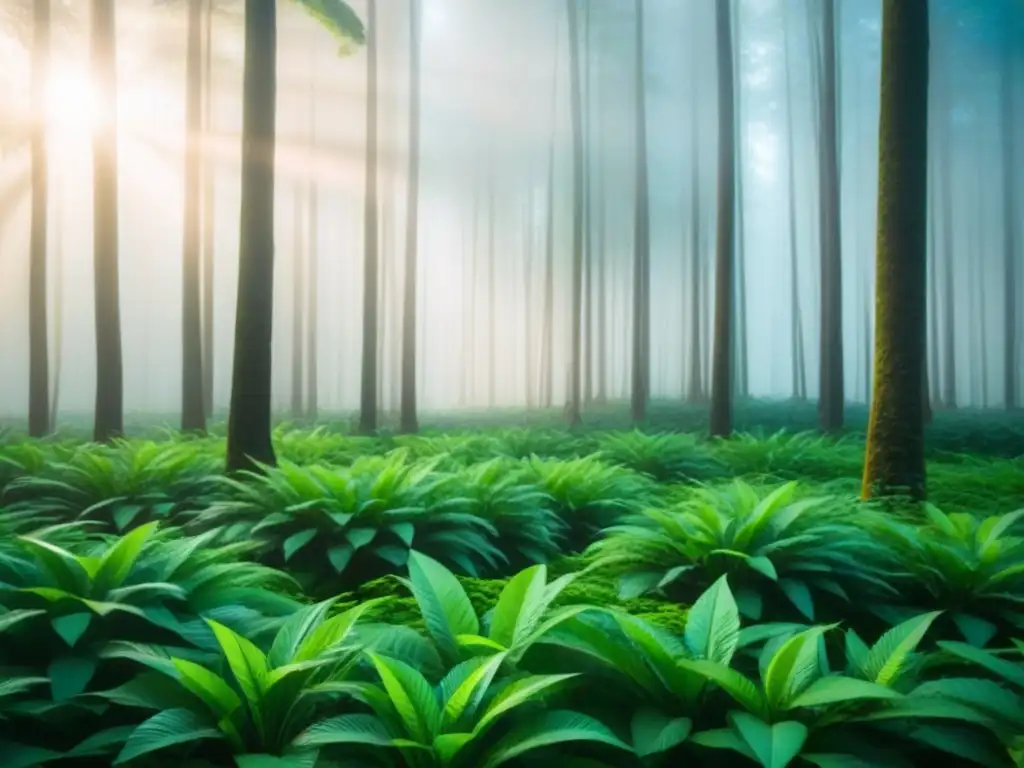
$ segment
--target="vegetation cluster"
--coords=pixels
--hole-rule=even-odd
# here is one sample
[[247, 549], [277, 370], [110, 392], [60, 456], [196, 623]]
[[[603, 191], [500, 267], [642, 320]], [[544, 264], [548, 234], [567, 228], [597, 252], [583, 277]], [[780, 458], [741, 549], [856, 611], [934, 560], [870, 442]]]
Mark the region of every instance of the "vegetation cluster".
[[225, 440], [216, 436], [124, 439], [105, 445], [68, 439], [24, 440], [9, 434], [0, 448], [0, 754], [4, 768], [67, 765], [295, 767], [330, 766], [655, 766], [675, 764], [798, 766], [1022, 765], [1024, 666], [1024, 465], [1001, 447], [965, 440], [939, 418], [929, 448], [930, 505], [857, 499], [863, 437], [781, 432], [707, 441], [682, 432], [558, 431], [537, 427], [361, 437], [333, 429], [283, 426], [273, 436], [279, 465], [232, 476], [222, 474]]

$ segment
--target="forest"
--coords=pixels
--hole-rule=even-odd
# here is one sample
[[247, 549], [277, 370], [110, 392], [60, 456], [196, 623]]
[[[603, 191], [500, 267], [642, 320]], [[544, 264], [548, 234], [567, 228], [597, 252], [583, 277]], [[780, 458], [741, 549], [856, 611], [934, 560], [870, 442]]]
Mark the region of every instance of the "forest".
[[907, 768], [928, 765], [1024, 767], [1024, 206], [1024, 1], [991, 0], [0, 0], [0, 768], [664, 768], [677, 764], [775, 768]]

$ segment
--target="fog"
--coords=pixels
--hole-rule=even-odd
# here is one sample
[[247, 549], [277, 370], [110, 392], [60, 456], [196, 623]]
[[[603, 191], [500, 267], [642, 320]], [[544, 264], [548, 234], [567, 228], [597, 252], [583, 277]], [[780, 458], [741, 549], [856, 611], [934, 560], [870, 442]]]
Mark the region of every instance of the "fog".
[[[567, 4], [550, 0], [410, 0], [423, 3], [422, 108], [417, 324], [419, 401], [421, 409], [526, 405], [541, 355], [549, 151], [554, 156], [553, 402], [565, 403], [570, 357], [573, 184]], [[1008, 333], [1019, 345], [1021, 312], [1007, 329], [1008, 308], [1022, 287], [1006, 291], [1007, 257], [1020, 263], [1021, 213], [1003, 202], [1024, 200], [1019, 171], [1024, 153], [1024, 5], [1013, 0], [933, 0], [932, 14], [929, 376], [934, 397], [959, 406], [1003, 406]], [[738, 206], [737, 243], [738, 393], [755, 397], [789, 397], [795, 393], [793, 318], [798, 310], [808, 398], [817, 397], [820, 316], [819, 101], [821, 5], [817, 0], [735, 0]], [[307, 310], [315, 286], [316, 386], [321, 412], [358, 409], [360, 388], [367, 82], [367, 50], [339, 51], [338, 42], [291, 2], [279, 2], [274, 403], [284, 412], [292, 401], [294, 318]], [[117, 0], [121, 312], [126, 412], [174, 413], [181, 407], [186, 24], [184, 2]], [[705, 0], [646, 0], [643, 50], [651, 227], [650, 392], [655, 399], [680, 399], [689, 393], [694, 354], [690, 280], [711, 280], [715, 248], [717, 121], [714, 4]], [[585, 394], [629, 399], [636, 166], [635, 1], [585, 0], [581, 7], [586, 188]], [[60, 369], [59, 414], [89, 414], [95, 397], [90, 126], [97, 116], [88, 75], [88, 1], [55, 2], [54, 61], [46, 113], [50, 159], [49, 277], [51, 374]], [[880, 57], [880, 0], [838, 0], [836, 6], [844, 370], [846, 400], [864, 403], [869, 396]], [[32, 122], [29, 2], [4, 0], [0, 21], [0, 416], [21, 419], [28, 404], [29, 126]], [[230, 392], [239, 232], [242, 41], [242, 2], [219, 2], [212, 32], [212, 110], [202, 148], [213, 190], [214, 403], [226, 409]], [[378, 0], [382, 409], [397, 409], [408, 164], [409, 0]], [[701, 376], [708, 378], [713, 292], [705, 286], [700, 310]], [[302, 255], [304, 281], [295, 291], [296, 253]], [[310, 199], [315, 193], [319, 215], [310, 226]], [[691, 215], [696, 190], [699, 215], [695, 232]], [[795, 250], [797, 295], [789, 274]], [[789, 185], [795, 184], [792, 228]], [[1017, 126], [1004, 142], [1005, 121]], [[365, 20], [365, 1], [352, 4]]]

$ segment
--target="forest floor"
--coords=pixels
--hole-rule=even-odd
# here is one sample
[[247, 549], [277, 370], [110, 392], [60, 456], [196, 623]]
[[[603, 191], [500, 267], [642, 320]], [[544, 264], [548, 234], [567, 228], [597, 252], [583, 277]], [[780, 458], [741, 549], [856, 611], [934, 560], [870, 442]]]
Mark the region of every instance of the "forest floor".
[[274, 435], [280, 465], [259, 476], [223, 477], [224, 438], [188, 438], [159, 431], [157, 420], [137, 420], [130, 438], [105, 448], [84, 441], [85, 423], [43, 442], [6, 434], [0, 455], [0, 766], [174, 765], [303, 768], [315, 766], [654, 766], [667, 764], [784, 766], [1019, 765], [1024, 725], [1024, 659], [1016, 642], [1024, 633], [1024, 418], [997, 412], [938, 412], [928, 434], [929, 506], [858, 502], [865, 414], [851, 408], [849, 433], [833, 439], [815, 434], [812, 404], [749, 402], [736, 408], [737, 436], [725, 442], [703, 438], [705, 409], [655, 402], [649, 431], [630, 430], [622, 405], [590, 409], [586, 429], [568, 433], [554, 412], [527, 415], [515, 411], [429, 415], [423, 435], [353, 436], [342, 416], [317, 425], [281, 424]]

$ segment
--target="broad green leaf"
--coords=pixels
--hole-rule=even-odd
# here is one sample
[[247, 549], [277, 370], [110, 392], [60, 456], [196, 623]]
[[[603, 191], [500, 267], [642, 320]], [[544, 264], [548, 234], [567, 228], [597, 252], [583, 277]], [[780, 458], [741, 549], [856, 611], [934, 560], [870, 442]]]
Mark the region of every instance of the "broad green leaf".
[[998, 633], [998, 628], [994, 623], [976, 616], [962, 612], [952, 613], [952, 619], [966, 641], [977, 647], [984, 647]]
[[101, 757], [110, 754], [114, 747], [122, 747], [135, 729], [135, 726], [118, 726], [94, 733], [82, 741], [64, 755], [65, 758], [92, 757]]
[[868, 679], [881, 685], [889, 685], [896, 679], [934, 621], [942, 612], [936, 611], [915, 617], [896, 626], [885, 632], [869, 651], [865, 664], [865, 674]]
[[330, 609], [336, 601], [336, 597], [302, 608], [286, 620], [277, 633], [267, 657], [271, 668], [279, 667], [291, 662], [296, 654], [300, 645], [312, 629], [321, 624]]
[[812, 683], [788, 704], [791, 709], [820, 706], [837, 703], [842, 703], [870, 699], [891, 699], [900, 698], [900, 694], [885, 686], [872, 682], [836, 675], [820, 678]]
[[731, 712], [729, 716], [730, 724], [749, 747], [760, 764], [765, 768], [787, 768], [800, 753], [808, 737], [808, 730], [806, 726], [796, 721], [786, 721], [771, 725], [748, 713], [742, 712]]
[[334, 649], [348, 637], [361, 616], [367, 611], [381, 602], [383, 598], [365, 601], [342, 613], [332, 617], [309, 629], [304, 639], [302, 639], [292, 657], [292, 661], [298, 663], [313, 660]]
[[62, 656], [53, 660], [50, 664], [47, 671], [51, 684], [52, 697], [56, 702], [65, 701], [84, 692], [95, 673], [97, 666], [97, 661], [96, 657], [72, 656]]
[[392, 746], [392, 738], [383, 723], [374, 716], [362, 714], [351, 714], [338, 716], [317, 722], [298, 735], [292, 742], [293, 747], [316, 747], [340, 744], [348, 744], [383, 747]]
[[61, 753], [35, 746], [20, 744], [0, 739], [0, 752], [3, 768], [38, 768], [45, 763], [62, 757]]
[[701, 595], [689, 611], [684, 636], [687, 646], [695, 656], [728, 665], [736, 649], [739, 639], [740, 624], [738, 608], [728, 585], [727, 578], [723, 576]]
[[441, 722], [441, 727], [448, 727], [458, 723], [464, 714], [471, 713], [476, 709], [505, 659], [505, 653], [499, 653], [488, 659], [470, 673], [442, 704], [443, 708], [443, 718]]
[[329, 547], [327, 554], [330, 562], [336, 573], [342, 574], [348, 566], [354, 553], [353, 549], [348, 543]]
[[515, 680], [504, 687], [496, 697], [491, 701], [473, 731], [478, 734], [482, 733], [504, 714], [524, 704], [540, 701], [541, 697], [570, 680], [576, 678], [579, 674], [562, 674], [558, 675], [534, 675]]
[[435, 738], [432, 746], [434, 750], [440, 758], [443, 765], [447, 765], [452, 762], [455, 757], [462, 748], [466, 746], [474, 737], [474, 733], [449, 733], [440, 735]]
[[182, 659], [172, 658], [172, 662], [179, 673], [182, 685], [201, 699], [218, 719], [229, 717], [243, 704], [237, 694], [225, 680], [211, 671], [193, 662]]
[[638, 757], [645, 758], [671, 750], [686, 741], [692, 729], [692, 721], [688, 718], [672, 718], [654, 709], [642, 709], [634, 713], [631, 723], [631, 730], [633, 747]]
[[317, 531], [314, 527], [296, 533], [286, 538], [282, 544], [282, 550], [284, 559], [286, 563], [290, 561], [293, 556], [315, 538]]
[[677, 663], [681, 668], [689, 670], [709, 680], [717, 685], [738, 703], [752, 713], [764, 717], [768, 716], [768, 704], [764, 696], [755, 684], [748, 678], [741, 673], [724, 665], [704, 660], [681, 660]]
[[130, 573], [147, 540], [156, 529], [158, 522], [151, 522], [136, 528], [123, 536], [103, 555], [94, 578], [93, 597], [102, 598], [112, 589], [120, 586]]
[[944, 650], [981, 667], [1019, 688], [1024, 688], [1024, 667], [997, 656], [992, 653], [965, 643], [946, 641], [939, 641], [938, 646]]
[[24, 536], [19, 538], [21, 545], [37, 558], [47, 572], [54, 580], [60, 589], [68, 593], [82, 597], [87, 597], [91, 579], [88, 572], [79, 560], [71, 553], [48, 542], [30, 537]]
[[269, 672], [266, 658], [252, 642], [213, 620], [207, 619], [206, 623], [210, 626], [224, 654], [233, 675], [246, 698], [253, 705], [258, 703], [265, 689]]
[[94, 614], [82, 612], [63, 616], [53, 619], [52, 625], [57, 634], [62, 638], [69, 647], [74, 647], [80, 638], [84, 635], [90, 624]]
[[173, 746], [197, 741], [222, 738], [218, 730], [211, 728], [205, 720], [195, 713], [186, 709], [172, 709], [160, 712], [145, 721], [134, 730], [113, 764], [117, 765], [147, 754]]
[[416, 670], [403, 662], [369, 653], [368, 656], [376, 669], [395, 709], [412, 739], [421, 744], [430, 744], [439, 729], [442, 713], [433, 688], [427, 680]]
[[18, 609], [0, 613], [0, 634], [21, 622], [33, 617], [45, 615], [47, 611], [36, 609]]
[[456, 577], [440, 563], [421, 553], [412, 550], [409, 559], [409, 583], [422, 615], [428, 631], [443, 655], [450, 661], [460, 658], [460, 652], [455, 637], [459, 635], [480, 635], [479, 620], [465, 591]]
[[815, 675], [820, 674], [819, 653], [819, 638], [834, 626], [817, 626], [799, 633], [784, 641], [771, 658], [762, 675], [765, 698], [772, 709], [784, 709], [793, 696], [799, 695]]
[[507, 648], [511, 648], [520, 635], [523, 619], [530, 617], [531, 604], [538, 602], [543, 596], [546, 584], [546, 566], [537, 565], [519, 572], [504, 587], [492, 614], [489, 638]]
[[607, 726], [584, 714], [561, 710], [555, 710], [544, 713], [535, 719], [512, 731], [499, 741], [486, 756], [482, 768], [494, 768], [530, 751], [540, 748], [567, 743], [580, 742], [600, 743], [632, 753], [630, 746], [621, 741]]
[[280, 756], [265, 754], [255, 754], [237, 755], [234, 757], [236, 768], [313, 768], [317, 763], [319, 755], [316, 750], [305, 751], [305, 752]]

